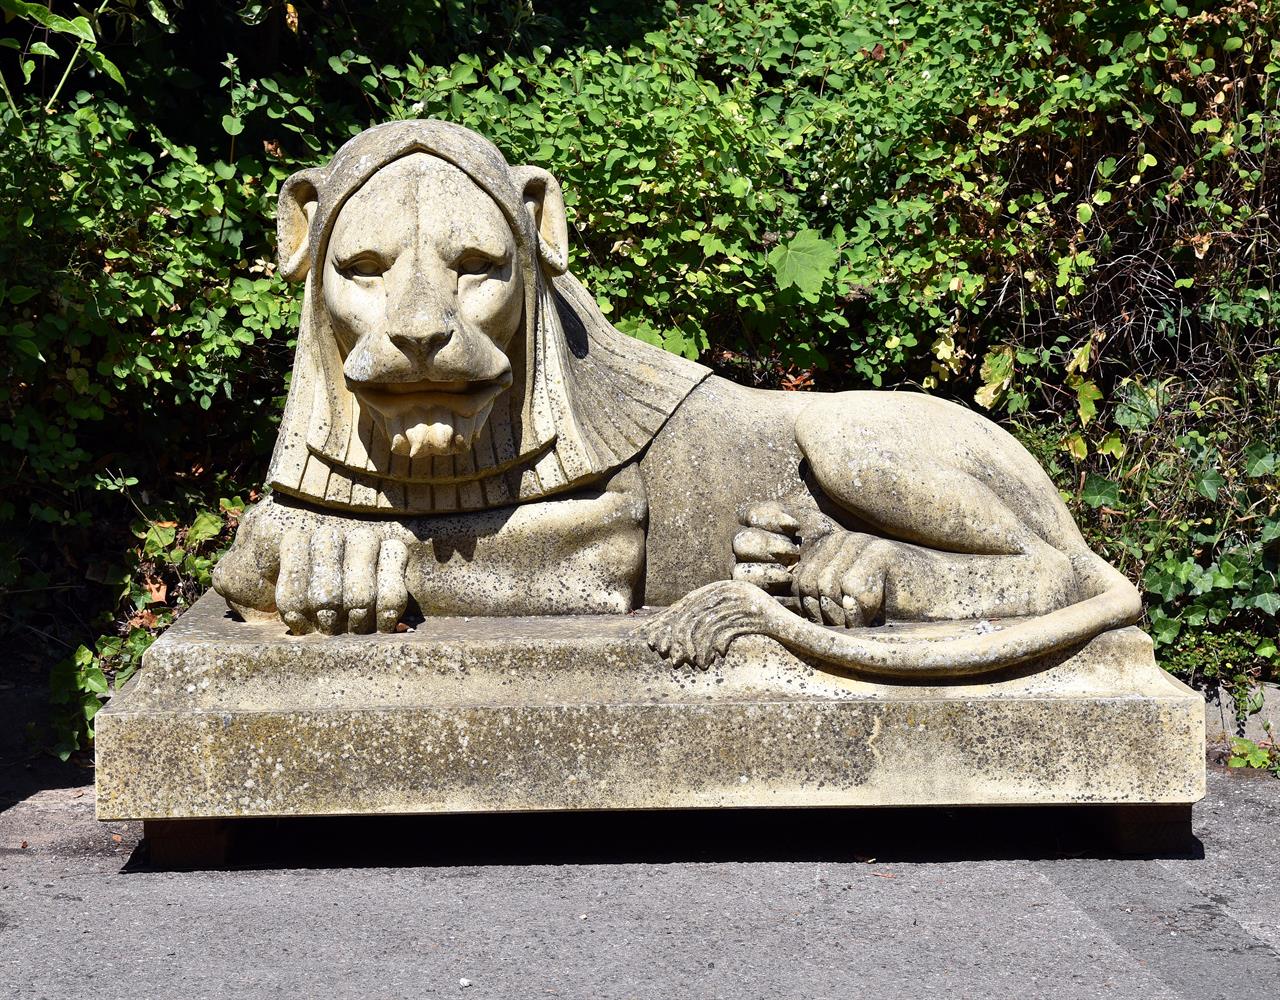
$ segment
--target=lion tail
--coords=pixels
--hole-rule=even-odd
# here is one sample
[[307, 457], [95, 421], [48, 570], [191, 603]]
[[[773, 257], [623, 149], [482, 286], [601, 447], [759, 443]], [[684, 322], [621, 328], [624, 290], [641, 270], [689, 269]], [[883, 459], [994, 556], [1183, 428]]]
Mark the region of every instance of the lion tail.
[[1075, 559], [1077, 573], [1093, 596], [1045, 614], [1016, 621], [1003, 628], [983, 634], [949, 639], [916, 638], [884, 639], [818, 625], [789, 612], [773, 616], [767, 632], [793, 652], [861, 675], [898, 680], [923, 680], [962, 677], [971, 678], [993, 673], [1080, 644], [1107, 630], [1135, 623], [1142, 613], [1140, 594], [1129, 580], [1094, 553], [1086, 551]]

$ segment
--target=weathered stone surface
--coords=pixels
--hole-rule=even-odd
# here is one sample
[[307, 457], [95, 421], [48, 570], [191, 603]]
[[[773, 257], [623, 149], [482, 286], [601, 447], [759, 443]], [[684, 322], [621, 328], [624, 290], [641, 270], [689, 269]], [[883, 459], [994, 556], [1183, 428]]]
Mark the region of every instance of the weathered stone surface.
[[[1203, 699], [1155, 667], [1148, 638], [1135, 628], [1107, 632], [1078, 650], [1029, 664], [997, 680], [942, 686], [873, 683], [811, 667], [766, 638], [744, 638], [711, 670], [674, 669], [630, 633], [638, 615], [487, 619], [431, 618], [409, 633], [345, 637], [289, 636], [281, 623], [234, 623], [213, 594], [204, 596], [148, 653], [139, 675], [97, 717], [97, 806], [100, 819], [741, 806], [1087, 803], [1190, 803], [1203, 796]], [[882, 627], [882, 634], [946, 643], [972, 623]]]

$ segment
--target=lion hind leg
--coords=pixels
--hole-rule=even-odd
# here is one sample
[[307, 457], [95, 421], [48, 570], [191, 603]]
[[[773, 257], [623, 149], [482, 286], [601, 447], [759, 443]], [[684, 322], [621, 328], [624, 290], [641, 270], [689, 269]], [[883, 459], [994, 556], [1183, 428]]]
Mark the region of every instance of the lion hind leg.
[[823, 495], [888, 537], [943, 551], [989, 555], [1029, 555], [1043, 542], [1065, 553], [1084, 544], [1056, 489], [1032, 456], [999, 427], [961, 408], [927, 397], [903, 393], [848, 393], [831, 396], [803, 412], [796, 422], [796, 438]]

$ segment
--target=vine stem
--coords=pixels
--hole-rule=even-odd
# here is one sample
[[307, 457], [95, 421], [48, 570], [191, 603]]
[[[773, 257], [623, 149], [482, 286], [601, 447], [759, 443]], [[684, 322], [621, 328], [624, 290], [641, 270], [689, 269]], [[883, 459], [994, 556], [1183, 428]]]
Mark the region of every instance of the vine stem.
[[0, 87], [6, 100], [18, 123], [23, 134], [26, 134], [25, 123], [21, 115], [5, 78], [0, 72]]
[[[65, 69], [59, 81], [44, 108], [46, 114], [50, 113], [78, 58], [85, 44], [85, 40], [81, 38], [68, 61]], [[96, 39], [99, 19], [111, 0], [103, 0], [95, 12], [93, 18], [93, 33]]]

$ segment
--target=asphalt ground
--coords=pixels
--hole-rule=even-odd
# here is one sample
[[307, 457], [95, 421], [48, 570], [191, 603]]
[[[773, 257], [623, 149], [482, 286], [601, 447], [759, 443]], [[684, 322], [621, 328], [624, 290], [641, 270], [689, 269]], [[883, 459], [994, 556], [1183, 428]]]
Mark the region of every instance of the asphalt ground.
[[261, 822], [240, 838], [226, 870], [164, 871], [151, 865], [140, 824], [94, 822], [91, 770], [50, 767], [28, 758], [0, 772], [0, 996], [54, 998], [388, 997], [885, 998], [1234, 998], [1267, 993], [1280, 978], [1280, 780], [1211, 768], [1208, 797], [1194, 809], [1195, 841], [1161, 857], [1111, 856], [1082, 810], [934, 810], [678, 813]]

